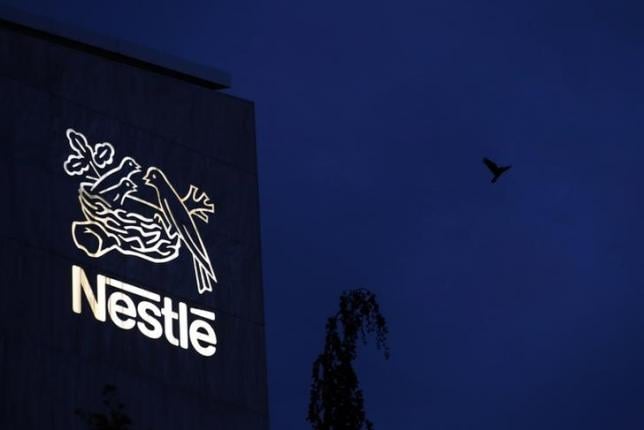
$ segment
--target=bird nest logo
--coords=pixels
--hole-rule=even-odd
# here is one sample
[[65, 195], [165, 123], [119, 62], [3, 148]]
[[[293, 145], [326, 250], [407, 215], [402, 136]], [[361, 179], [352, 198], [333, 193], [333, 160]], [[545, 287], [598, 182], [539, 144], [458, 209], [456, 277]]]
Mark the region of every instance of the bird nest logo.
[[177, 258], [183, 245], [192, 254], [197, 287], [199, 294], [210, 291], [217, 280], [197, 226], [196, 218], [207, 224], [209, 214], [214, 213], [214, 205], [206, 194], [192, 184], [184, 197], [180, 196], [163, 171], [156, 167], [149, 167], [142, 179], [145, 187], [150, 187], [156, 196], [156, 201], [148, 201], [138, 195], [137, 177], [142, 171], [141, 165], [131, 157], [125, 157], [116, 163], [114, 146], [106, 142], [90, 145], [83, 134], [68, 128], [66, 135], [72, 151], [62, 166], [68, 175], [81, 177], [78, 199], [85, 220], [72, 222], [72, 235], [75, 245], [91, 257], [98, 258], [110, 252], [115, 251], [125, 255], [138, 257], [154, 263], [165, 263]]

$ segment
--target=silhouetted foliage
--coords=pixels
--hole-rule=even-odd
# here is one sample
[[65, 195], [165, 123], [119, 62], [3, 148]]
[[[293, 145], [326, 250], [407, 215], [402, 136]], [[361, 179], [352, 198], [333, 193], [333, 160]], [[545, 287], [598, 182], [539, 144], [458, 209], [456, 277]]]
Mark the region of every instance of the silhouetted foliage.
[[375, 295], [368, 290], [360, 289], [344, 292], [340, 298], [340, 308], [336, 315], [329, 318], [326, 325], [326, 334], [324, 350], [314, 362], [308, 414], [307, 419], [315, 430], [351, 430], [374, 429], [373, 423], [367, 419], [364, 408], [364, 400], [357, 376], [352, 364], [357, 355], [357, 342], [359, 338], [365, 343], [369, 334], [375, 334], [377, 347], [384, 351], [385, 358], [390, 357], [387, 342], [388, 331], [385, 319], [381, 314]]
[[105, 385], [102, 392], [104, 406], [108, 409], [107, 413], [93, 412], [88, 412], [78, 408], [75, 412], [87, 425], [90, 430], [130, 430], [131, 420], [125, 411], [124, 405], [117, 400], [117, 390], [115, 386], [111, 385]]

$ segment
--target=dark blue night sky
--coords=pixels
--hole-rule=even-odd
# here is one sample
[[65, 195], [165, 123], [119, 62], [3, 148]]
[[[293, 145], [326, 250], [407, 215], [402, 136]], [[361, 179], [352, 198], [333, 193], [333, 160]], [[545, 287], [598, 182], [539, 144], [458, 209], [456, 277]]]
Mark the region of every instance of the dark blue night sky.
[[[271, 424], [273, 430], [304, 429], [312, 361], [322, 348], [325, 318], [334, 311], [341, 291], [364, 286], [377, 294], [390, 326], [391, 359], [387, 362], [372, 344], [362, 350], [358, 365], [368, 413], [378, 429], [540, 429], [635, 429], [644, 426], [644, 61], [644, 6], [639, 1], [493, 1], [453, 0], [341, 2], [307, 2], [292, 0], [211, 2], [3, 0], [28, 12], [227, 70], [234, 77], [230, 93], [256, 101]], [[480, 159], [485, 156], [514, 166], [495, 186]]]

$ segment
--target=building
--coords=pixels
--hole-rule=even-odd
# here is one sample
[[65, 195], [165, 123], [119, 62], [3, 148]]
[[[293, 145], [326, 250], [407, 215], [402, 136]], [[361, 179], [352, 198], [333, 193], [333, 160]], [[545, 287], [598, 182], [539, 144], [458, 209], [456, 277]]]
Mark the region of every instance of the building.
[[85, 429], [89, 427], [74, 411], [108, 413], [101, 400], [104, 387], [114, 387], [135, 429], [268, 429], [264, 323], [257, 176], [253, 103], [218, 91], [228, 86], [228, 77], [219, 71], [174, 59], [99, 36], [69, 29], [3, 9], [0, 24], [0, 179], [3, 191], [0, 218], [0, 429]]

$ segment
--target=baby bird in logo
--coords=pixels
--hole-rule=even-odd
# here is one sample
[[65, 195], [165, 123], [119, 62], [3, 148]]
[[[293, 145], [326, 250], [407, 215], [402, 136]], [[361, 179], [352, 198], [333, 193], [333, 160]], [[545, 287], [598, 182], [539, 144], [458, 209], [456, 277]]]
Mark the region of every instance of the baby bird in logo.
[[212, 291], [212, 282], [217, 282], [209, 257], [191, 213], [184, 201], [179, 195], [161, 170], [155, 167], [150, 167], [143, 178], [146, 184], [155, 189], [162, 214], [162, 221], [168, 227], [176, 231], [182, 241], [192, 254], [197, 287], [200, 294], [206, 291]]
[[103, 190], [99, 192], [99, 195], [112, 202], [117, 202], [121, 205], [123, 205], [126, 198], [137, 191], [137, 186], [133, 181], [126, 177], [123, 177], [117, 184]]
[[99, 179], [92, 185], [91, 190], [92, 192], [102, 194], [115, 188], [121, 185], [122, 179], [125, 178], [129, 179], [132, 175], [141, 171], [141, 167], [132, 157], [124, 157], [118, 166], [101, 175]]

